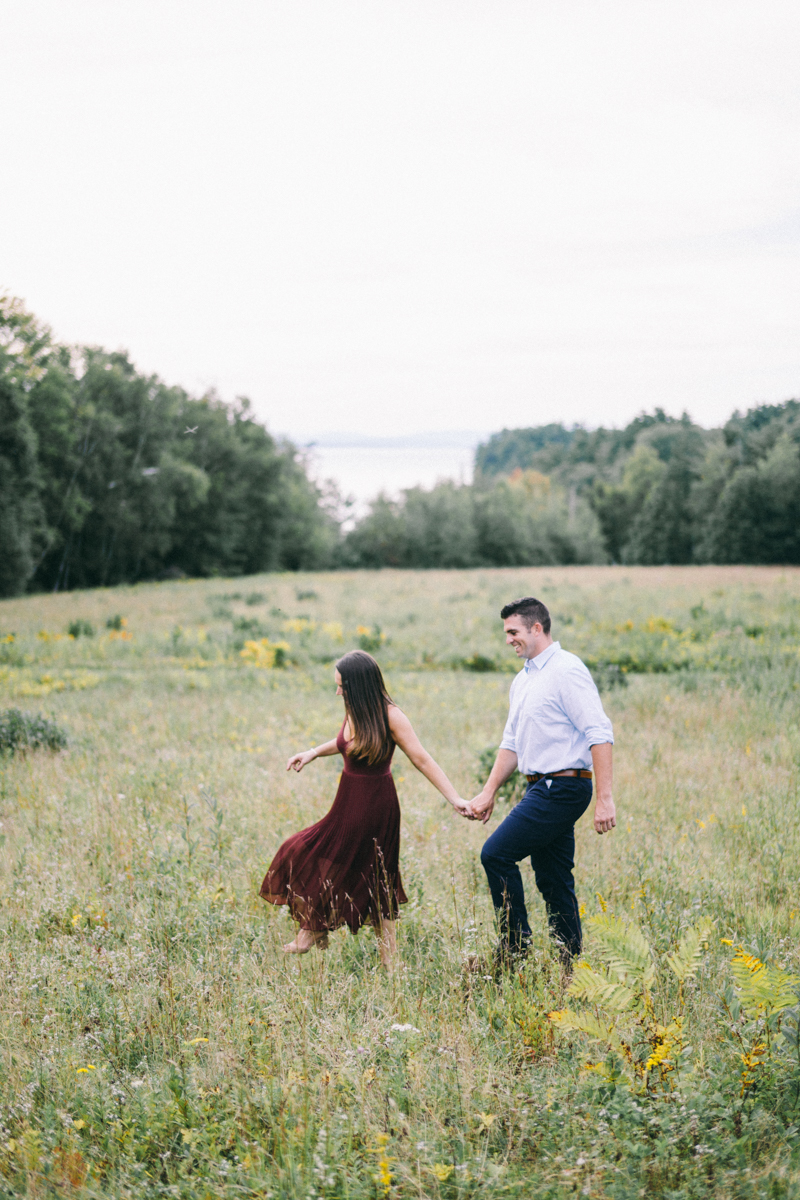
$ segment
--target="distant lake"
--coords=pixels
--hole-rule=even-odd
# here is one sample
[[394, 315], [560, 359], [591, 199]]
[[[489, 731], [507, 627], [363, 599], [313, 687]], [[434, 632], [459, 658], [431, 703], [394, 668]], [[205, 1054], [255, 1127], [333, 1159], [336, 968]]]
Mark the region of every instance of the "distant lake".
[[474, 446], [434, 446], [314, 445], [307, 450], [312, 473], [317, 480], [335, 479], [343, 495], [355, 496], [357, 512], [365, 511], [366, 503], [382, 491], [394, 497], [403, 489], [420, 485], [429, 488], [442, 478], [467, 483], [472, 481]]

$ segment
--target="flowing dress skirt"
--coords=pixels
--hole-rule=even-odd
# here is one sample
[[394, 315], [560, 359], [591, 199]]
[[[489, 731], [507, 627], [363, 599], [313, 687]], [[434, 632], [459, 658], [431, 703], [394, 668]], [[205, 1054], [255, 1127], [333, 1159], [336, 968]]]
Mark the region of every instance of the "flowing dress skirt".
[[290, 837], [281, 845], [262, 883], [260, 894], [269, 903], [287, 906], [302, 928], [318, 932], [346, 925], [355, 933], [364, 922], [379, 924], [381, 919], [395, 920], [400, 905], [407, 901], [399, 872], [400, 810], [395, 785], [390, 770], [391, 757], [370, 768], [364, 761], [347, 756], [341, 730], [337, 743], [344, 757], [344, 768], [332, 808], [322, 820]]

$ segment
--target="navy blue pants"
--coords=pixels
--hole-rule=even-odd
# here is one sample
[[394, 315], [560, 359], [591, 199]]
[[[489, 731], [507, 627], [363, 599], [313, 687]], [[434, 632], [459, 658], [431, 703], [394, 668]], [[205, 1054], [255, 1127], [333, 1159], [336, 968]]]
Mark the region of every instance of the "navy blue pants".
[[493, 902], [499, 916], [501, 936], [517, 946], [530, 935], [522, 878], [517, 863], [529, 855], [537, 886], [545, 901], [551, 933], [559, 943], [564, 958], [581, 953], [582, 934], [573, 876], [575, 843], [573, 827], [589, 806], [592, 794], [592, 780], [566, 776], [538, 782], [529, 786], [524, 796], [484, 844], [480, 858], [487, 875]]

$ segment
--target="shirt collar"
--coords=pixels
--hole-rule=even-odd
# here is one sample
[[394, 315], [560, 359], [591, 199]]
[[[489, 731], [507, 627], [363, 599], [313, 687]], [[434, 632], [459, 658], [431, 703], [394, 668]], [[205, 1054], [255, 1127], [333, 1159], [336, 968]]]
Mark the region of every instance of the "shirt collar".
[[533, 658], [527, 659], [525, 663], [525, 670], [529, 672], [535, 667], [540, 670], [546, 664], [556, 651], [560, 650], [560, 642], [555, 641], [538, 655]]

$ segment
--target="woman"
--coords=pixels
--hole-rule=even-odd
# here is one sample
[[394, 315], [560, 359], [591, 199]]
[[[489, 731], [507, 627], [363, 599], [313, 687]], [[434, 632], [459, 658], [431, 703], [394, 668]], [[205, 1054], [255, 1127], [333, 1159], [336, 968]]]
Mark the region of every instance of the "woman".
[[259, 894], [271, 904], [287, 904], [300, 929], [294, 940], [283, 947], [286, 952], [298, 954], [327, 946], [329, 932], [346, 923], [354, 933], [366, 922], [371, 922], [378, 938], [382, 966], [389, 966], [396, 949], [395, 922], [399, 905], [407, 901], [399, 871], [400, 808], [390, 767], [396, 744], [462, 816], [472, 816], [468, 803], [462, 800], [448, 778], [420, 743], [407, 717], [389, 698], [378, 663], [364, 651], [350, 651], [335, 664], [336, 694], [343, 696], [345, 712], [344, 723], [335, 739], [289, 758], [286, 768], [299, 772], [315, 758], [342, 753], [345, 763], [332, 809], [320, 822], [292, 836], [281, 845], [266, 875]]

